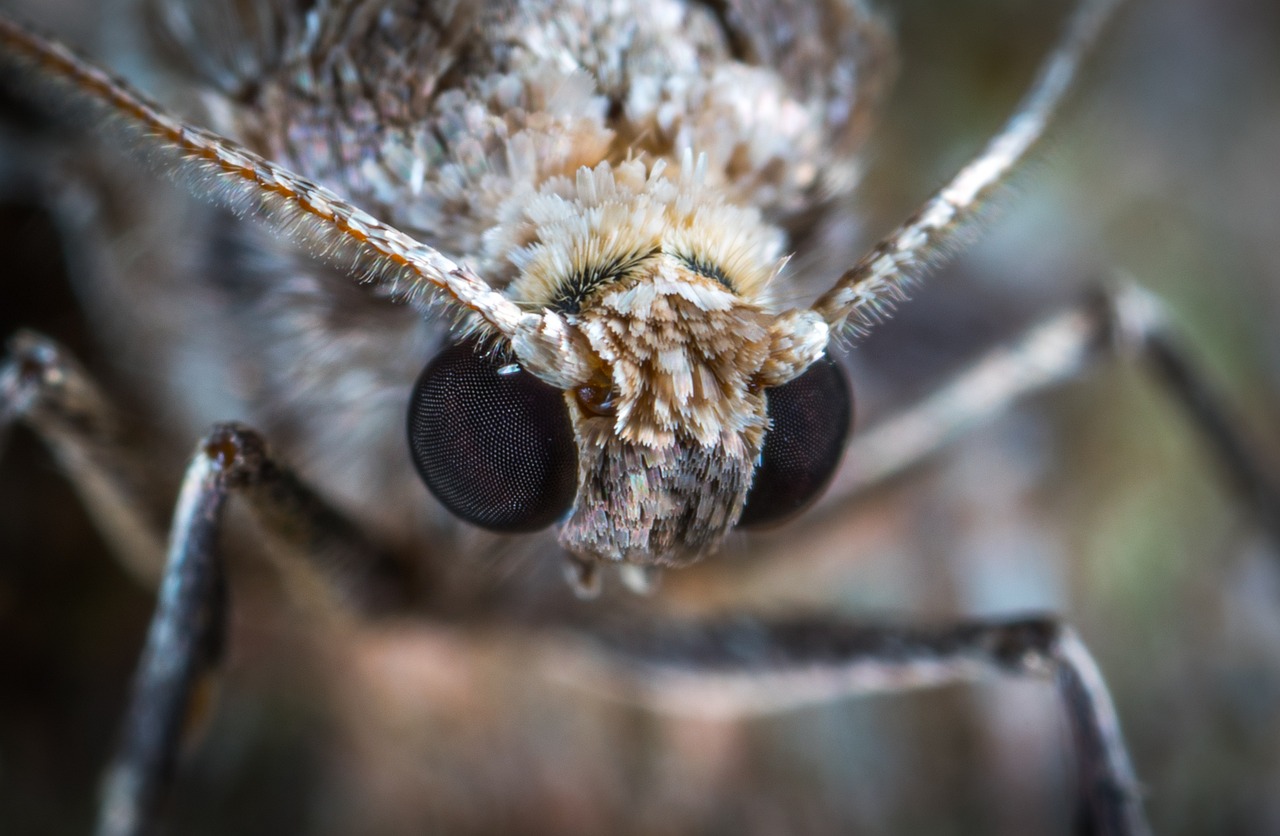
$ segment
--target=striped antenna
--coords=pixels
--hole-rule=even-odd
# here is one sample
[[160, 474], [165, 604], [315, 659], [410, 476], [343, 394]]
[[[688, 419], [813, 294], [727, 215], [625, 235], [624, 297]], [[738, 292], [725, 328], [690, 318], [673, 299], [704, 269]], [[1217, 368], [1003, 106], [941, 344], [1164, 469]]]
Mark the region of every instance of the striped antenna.
[[906, 298], [906, 289], [959, 244], [967, 219], [1037, 144], [1075, 82], [1082, 62], [1121, 0], [1084, 0], [1074, 13], [1059, 44], [1044, 61], [1035, 80], [1010, 119], [977, 156], [903, 224], [877, 244], [814, 303], [813, 309], [830, 325], [832, 333], [864, 331], [888, 314], [896, 304]]
[[0, 16], [0, 60], [37, 85], [58, 87], [58, 92], [75, 104], [91, 107], [123, 130], [140, 145], [141, 155], [179, 179], [194, 179], [197, 193], [208, 194], [238, 213], [258, 215], [303, 242], [318, 255], [332, 261], [354, 263], [359, 275], [422, 308], [440, 297], [475, 313], [508, 340], [535, 326], [536, 315], [528, 314], [466, 267], [361, 210], [334, 193], [271, 162], [231, 140], [184, 123], [141, 94], [63, 46], [33, 33], [30, 29]]

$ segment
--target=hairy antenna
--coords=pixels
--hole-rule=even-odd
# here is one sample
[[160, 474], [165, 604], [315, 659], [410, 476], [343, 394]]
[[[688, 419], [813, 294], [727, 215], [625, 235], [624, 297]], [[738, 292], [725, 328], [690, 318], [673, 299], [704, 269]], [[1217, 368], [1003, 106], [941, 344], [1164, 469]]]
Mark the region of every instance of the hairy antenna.
[[864, 332], [906, 297], [906, 288], [957, 244], [964, 222], [1042, 138], [1046, 128], [1072, 87], [1084, 58], [1121, 0], [1085, 0], [1074, 13], [1057, 48], [1045, 59], [1035, 80], [1010, 119], [975, 158], [907, 220], [878, 244], [814, 303], [813, 309], [825, 319], [834, 334], [843, 331]]
[[181, 121], [141, 94], [62, 46], [34, 34], [30, 30], [0, 15], [0, 59], [31, 75], [36, 83], [55, 85], [78, 104], [90, 106], [129, 133], [140, 145], [145, 157], [173, 177], [196, 180], [198, 194], [211, 194], [237, 213], [258, 215], [307, 244], [321, 257], [349, 266], [354, 261], [358, 274], [420, 307], [439, 297], [431, 289], [443, 292], [445, 298], [475, 313], [509, 340], [537, 327], [513, 301], [496, 291], [466, 267], [379, 220], [326, 189], [267, 160], [235, 142]]

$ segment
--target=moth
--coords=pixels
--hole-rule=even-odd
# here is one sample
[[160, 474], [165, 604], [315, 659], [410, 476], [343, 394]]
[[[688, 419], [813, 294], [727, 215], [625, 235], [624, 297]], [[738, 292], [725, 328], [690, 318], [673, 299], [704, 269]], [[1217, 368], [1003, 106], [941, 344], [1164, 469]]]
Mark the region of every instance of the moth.
[[[613, 701], [750, 713], [856, 690], [911, 686], [970, 675], [969, 664], [1057, 678], [1077, 737], [1082, 826], [1143, 833], [1139, 797], [1105, 692], [1082, 645], [1050, 620], [974, 621], [930, 631], [863, 627], [823, 615], [738, 617], [682, 592], [678, 577], [731, 557], [740, 524], [774, 521], [811, 503], [838, 465], [851, 410], [847, 386], [828, 349], [877, 323], [1037, 141], [1113, 4], [1082, 3], [1018, 113], [979, 156], [910, 219], [857, 261], [831, 268], [820, 251], [839, 236], [890, 61], [885, 23], [862, 3], [804, 4], [398, 4], [365, 1], [306, 4], [154, 3], [150, 12], [170, 101], [158, 106], [61, 48], [7, 22], [2, 33], [6, 70], [15, 81], [67, 102], [70, 120], [96, 126], [216, 205], [194, 204], [102, 148], [68, 166], [116, 203], [61, 193], [82, 241], [99, 242], [84, 292], [147, 391], [155, 423], [174, 430], [180, 454], [149, 437], [152, 461], [137, 461], [69, 357], [34, 336], [14, 343], [7, 382], [38, 392], [21, 416], [51, 439], [124, 558], [142, 575], [159, 576], [162, 546], [149, 510], [202, 432], [172, 527], [166, 588], [102, 811], [103, 832], [137, 832], [162, 809], [189, 689], [246, 639], [222, 628], [220, 528], [201, 529], [230, 495], [242, 496], [259, 529], [239, 551], [276, 566], [294, 608], [316, 625], [311, 670], [344, 670], [325, 691], [334, 703], [371, 698], [381, 707], [347, 734], [346, 761], [327, 781], [366, 785], [335, 803], [341, 830], [490, 829], [530, 808], [546, 821], [557, 805], [592, 798], [598, 810], [627, 809], [626, 786], [607, 776], [574, 792], [555, 788], [554, 773], [602, 743], [515, 725], [538, 725], [547, 696], [477, 710], [478, 679], [509, 677], [522, 663], [617, 722]], [[1139, 293], [1103, 309], [1074, 309], [1027, 336], [1018, 368], [1074, 371], [1106, 333], [1150, 325]], [[907, 460], [935, 445], [901, 434], [957, 400], [932, 401], [864, 444]], [[423, 798], [384, 820], [353, 800], [388, 787]], [[664, 779], [648, 785], [679, 799], [691, 824], [713, 815]], [[361, 752], [409, 727], [400, 756]], [[673, 572], [647, 601], [616, 588], [651, 589], [659, 566]], [[1004, 384], [1034, 388], [1044, 382], [1006, 369]], [[864, 475], [837, 473], [836, 492], [852, 493]], [[553, 531], [512, 540], [478, 529]], [[232, 563], [229, 611], [244, 606]], [[185, 665], [169, 693], [163, 671]], [[199, 593], [183, 600], [182, 577]]]

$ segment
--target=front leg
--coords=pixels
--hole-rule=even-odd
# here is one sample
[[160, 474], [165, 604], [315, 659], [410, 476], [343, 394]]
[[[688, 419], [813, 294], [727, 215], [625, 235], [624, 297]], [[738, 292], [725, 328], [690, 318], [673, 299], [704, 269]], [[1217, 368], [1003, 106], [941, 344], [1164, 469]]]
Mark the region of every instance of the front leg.
[[381, 611], [398, 602], [403, 590], [394, 563], [376, 549], [359, 531], [270, 456], [260, 435], [236, 423], [219, 425], [200, 441], [184, 478], [173, 519], [167, 564], [117, 754], [109, 768], [97, 831], [98, 836], [130, 836], [150, 831], [160, 815], [173, 773], [196, 687], [218, 658], [225, 629], [225, 588], [218, 542], [226, 502], [234, 492], [242, 495], [267, 536], [272, 555], [293, 554], [301, 558], [281, 565], [282, 570], [303, 572], [325, 592], [315, 608], [336, 618]]
[[966, 433], [1005, 414], [1014, 404], [1044, 391], [1071, 383], [1099, 364], [1117, 359], [1138, 361], [1162, 387], [1219, 464], [1222, 473], [1274, 545], [1280, 551], [1280, 472], [1227, 397], [1199, 368], [1161, 299], [1135, 285], [1127, 284], [1095, 294], [1074, 307], [1040, 322], [1014, 341], [987, 354], [915, 404], [854, 436], [842, 467], [816, 510], [836, 512], [860, 495], [928, 459]]
[[235, 458], [224, 455], [231, 450], [219, 437], [222, 430], [205, 440], [187, 472], [175, 511], [168, 562], [138, 672], [120, 746], [108, 773], [97, 830], [98, 836], [128, 836], [150, 830], [172, 778], [182, 732], [197, 679], [215, 663], [225, 632], [224, 578], [216, 550], [216, 536], [229, 490], [236, 478]]
[[220, 425], [202, 439], [185, 475], [164, 559], [164, 524], [151, 515], [155, 490], [141, 459], [126, 446], [116, 413], [98, 387], [61, 345], [32, 332], [21, 332], [10, 340], [8, 356], [0, 363], [0, 440], [13, 423], [24, 422], [50, 449], [124, 564], [145, 581], [160, 581], [160, 593], [119, 748], [108, 777], [98, 830], [104, 836], [143, 833], [154, 825], [170, 782], [194, 690], [219, 658], [225, 624], [222, 564], [217, 547], [222, 511], [232, 492], [242, 495], [266, 539], [267, 551], [315, 616], [337, 618], [384, 611], [402, 603], [406, 584], [400, 567], [355, 526], [271, 457], [259, 434], [235, 424]]
[[1140, 792], [1110, 695], [1093, 657], [1073, 630], [1053, 618], [977, 619], [935, 629], [889, 627], [816, 617], [768, 620], [747, 618], [645, 627], [632, 624], [605, 635], [604, 655], [590, 655], [582, 673], [605, 693], [673, 713], [724, 716], [772, 712], [853, 694], [902, 691], [1001, 674], [1042, 678], [1054, 682], [1075, 745], [1078, 794], [1077, 832], [1091, 836], [1141, 836], [1150, 832], [1142, 806]]

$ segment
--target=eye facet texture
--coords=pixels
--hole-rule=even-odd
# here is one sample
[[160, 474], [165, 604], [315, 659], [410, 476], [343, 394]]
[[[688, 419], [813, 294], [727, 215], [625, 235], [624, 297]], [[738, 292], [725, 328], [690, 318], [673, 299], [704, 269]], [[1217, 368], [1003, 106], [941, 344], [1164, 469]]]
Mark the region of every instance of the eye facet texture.
[[738, 525], [743, 527], [762, 526], [780, 522], [800, 511], [821, 494], [839, 464], [851, 425], [852, 409], [851, 390], [838, 364], [825, 356], [794, 380], [766, 391], [767, 407], [770, 425]]
[[414, 388], [408, 415], [409, 442], [414, 462], [429, 490], [455, 515], [475, 525], [498, 532], [531, 532], [554, 523], [570, 509], [576, 492], [578, 455], [564, 394], [525, 371], [507, 354], [478, 349], [475, 341], [465, 341], [444, 349], [423, 371]]

